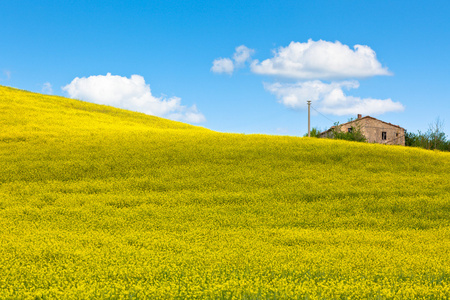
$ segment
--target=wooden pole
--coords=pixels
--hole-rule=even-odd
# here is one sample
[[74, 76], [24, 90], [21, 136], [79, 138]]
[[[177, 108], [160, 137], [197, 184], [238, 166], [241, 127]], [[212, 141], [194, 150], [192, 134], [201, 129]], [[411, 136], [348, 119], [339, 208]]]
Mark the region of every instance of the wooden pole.
[[308, 100], [307, 102], [308, 106], [308, 137], [310, 137], [310, 109], [311, 101]]

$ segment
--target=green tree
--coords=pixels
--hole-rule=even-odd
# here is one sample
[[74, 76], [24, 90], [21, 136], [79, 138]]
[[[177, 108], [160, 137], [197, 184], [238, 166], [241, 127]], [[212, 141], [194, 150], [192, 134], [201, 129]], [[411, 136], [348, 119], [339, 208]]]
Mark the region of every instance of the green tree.
[[341, 131], [341, 125], [337, 122], [333, 128], [332, 131], [332, 138], [337, 139], [347, 140], [350, 141], [365, 142], [367, 141], [365, 137], [361, 131], [361, 129], [357, 122], [354, 123], [354, 127], [352, 125], [350, 131]]
[[426, 149], [433, 150], [450, 151], [450, 140], [447, 140], [447, 136], [442, 130], [444, 122], [437, 118], [433, 123], [429, 124], [429, 128], [426, 132], [422, 132], [419, 130], [417, 134], [407, 132], [405, 135], [405, 145], [407, 146], [418, 147]]
[[[320, 136], [321, 130], [319, 128], [315, 127], [313, 127], [310, 131], [310, 137], [312, 137], [319, 138]], [[308, 133], [304, 134], [304, 137], [307, 137], [308, 135]]]
[[413, 133], [411, 132], [407, 132], [405, 129], [405, 146], [416, 147], [417, 147], [418, 143], [418, 138], [419, 140], [418, 134]]
[[444, 127], [444, 122], [438, 117], [433, 123], [429, 124], [429, 128], [427, 132], [427, 135], [429, 139], [431, 149], [444, 150], [445, 150], [446, 140], [446, 134], [442, 131], [443, 125]]

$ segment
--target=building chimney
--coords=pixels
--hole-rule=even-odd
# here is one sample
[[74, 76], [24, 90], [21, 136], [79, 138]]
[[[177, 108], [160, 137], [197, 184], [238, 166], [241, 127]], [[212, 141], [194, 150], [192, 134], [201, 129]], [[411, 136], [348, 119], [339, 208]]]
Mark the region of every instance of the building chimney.
[[359, 113], [357, 116], [358, 119], [361, 119], [362, 117], [361, 113], [360, 115]]

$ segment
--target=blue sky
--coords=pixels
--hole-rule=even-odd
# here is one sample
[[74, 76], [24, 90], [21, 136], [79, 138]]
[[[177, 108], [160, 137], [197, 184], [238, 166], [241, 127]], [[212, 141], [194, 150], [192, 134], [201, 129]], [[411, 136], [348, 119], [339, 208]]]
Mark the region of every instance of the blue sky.
[[303, 135], [307, 129], [306, 98], [312, 97], [314, 109], [311, 120], [312, 126], [324, 129], [336, 122], [345, 122], [359, 112], [399, 125], [412, 132], [423, 131], [438, 117], [444, 121], [444, 131], [450, 135], [450, 2], [446, 1], [137, 1], [38, 1], [0, 0], [0, 84], [27, 90], [71, 97], [140, 111], [190, 123], [223, 132]]

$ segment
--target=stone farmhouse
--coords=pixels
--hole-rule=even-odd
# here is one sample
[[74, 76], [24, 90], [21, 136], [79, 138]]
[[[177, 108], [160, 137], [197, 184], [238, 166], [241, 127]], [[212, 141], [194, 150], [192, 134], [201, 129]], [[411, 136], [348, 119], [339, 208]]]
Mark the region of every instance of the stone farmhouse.
[[[405, 146], [405, 129], [397, 125], [385, 122], [369, 116], [362, 117], [359, 113], [357, 119], [348, 122], [343, 124], [338, 125], [341, 132], [351, 132], [352, 127], [359, 128], [361, 132], [365, 137], [368, 143], [374, 143], [394, 145], [401, 145]], [[320, 134], [320, 138], [331, 138], [334, 130], [336, 126], [332, 126], [331, 128], [321, 133]]]

